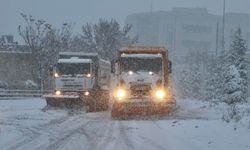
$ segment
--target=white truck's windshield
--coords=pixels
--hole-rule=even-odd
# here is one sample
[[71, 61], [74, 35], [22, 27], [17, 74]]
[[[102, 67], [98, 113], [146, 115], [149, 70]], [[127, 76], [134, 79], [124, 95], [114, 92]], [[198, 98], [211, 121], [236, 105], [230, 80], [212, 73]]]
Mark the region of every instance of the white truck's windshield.
[[84, 74], [90, 73], [90, 63], [60, 63], [57, 65], [57, 69], [58, 73], [65, 75], [69, 75]]

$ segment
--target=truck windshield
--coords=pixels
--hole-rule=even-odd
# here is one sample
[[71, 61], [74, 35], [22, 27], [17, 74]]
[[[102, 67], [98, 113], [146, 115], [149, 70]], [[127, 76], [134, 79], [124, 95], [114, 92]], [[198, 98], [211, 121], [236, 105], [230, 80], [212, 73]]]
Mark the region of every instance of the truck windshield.
[[136, 72], [141, 71], [151, 71], [155, 73], [160, 73], [158, 72], [162, 71], [162, 59], [160, 58], [121, 58], [121, 71], [124, 72], [132, 71]]
[[59, 73], [63, 75], [69, 75], [84, 74], [90, 73], [90, 63], [60, 63], [57, 65], [57, 69], [58, 73]]

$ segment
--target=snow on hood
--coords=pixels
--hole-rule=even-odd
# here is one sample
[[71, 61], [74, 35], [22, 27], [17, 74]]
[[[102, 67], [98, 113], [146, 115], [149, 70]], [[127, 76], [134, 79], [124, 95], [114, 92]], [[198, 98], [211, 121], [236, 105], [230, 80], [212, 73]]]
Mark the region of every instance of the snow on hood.
[[149, 59], [156, 58], [162, 58], [162, 56], [157, 54], [122, 54], [121, 57], [137, 58]]
[[90, 59], [81, 59], [77, 57], [72, 57], [69, 59], [60, 59], [59, 58], [58, 63], [90, 63], [93, 61]]

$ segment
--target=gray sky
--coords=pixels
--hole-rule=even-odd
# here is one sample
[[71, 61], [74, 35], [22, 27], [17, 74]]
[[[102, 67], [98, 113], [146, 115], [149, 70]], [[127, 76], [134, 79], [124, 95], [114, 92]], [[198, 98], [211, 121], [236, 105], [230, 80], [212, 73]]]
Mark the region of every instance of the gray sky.
[[[0, 34], [12, 34], [17, 36], [17, 26], [24, 23], [20, 15], [21, 12], [27, 14], [31, 14], [34, 18], [39, 19], [43, 19], [52, 24], [58, 27], [65, 22], [70, 22], [75, 24], [75, 31], [79, 31], [81, 26], [87, 22], [93, 23], [97, 22], [98, 18], [102, 17], [107, 19], [114, 18], [118, 20], [123, 25], [126, 16], [132, 13], [150, 11], [150, 6], [151, 0], [0, 0]], [[210, 13], [218, 14], [222, 14], [222, 4], [223, 0], [153, 0], [153, 11], [162, 10], [170, 10], [174, 7], [206, 7]], [[226, 3], [227, 12], [235, 12], [250, 13], [250, 0], [226, 0], [227, 4]]]

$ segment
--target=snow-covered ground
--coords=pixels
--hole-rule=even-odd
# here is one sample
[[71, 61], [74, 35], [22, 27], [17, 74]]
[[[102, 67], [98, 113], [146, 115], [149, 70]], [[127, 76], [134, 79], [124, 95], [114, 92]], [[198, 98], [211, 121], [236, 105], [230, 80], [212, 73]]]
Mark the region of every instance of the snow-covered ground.
[[69, 150], [76, 149], [93, 150], [97, 149], [104, 150], [142, 149], [147, 150], [185, 150], [221, 150], [225, 149], [230, 150], [250, 150], [250, 129], [239, 124], [228, 123], [221, 121], [223, 106], [211, 107], [207, 104], [203, 102], [191, 100], [178, 100], [179, 108], [172, 115], [160, 119], [136, 120], [124, 120], [126, 121], [112, 120], [110, 117], [110, 112], [89, 113], [79, 112], [69, 112], [65, 110], [51, 110], [43, 111], [42, 109], [46, 104], [44, 99], [38, 99], [14, 100], [0, 100], [0, 149], [5, 150], [22, 149], [20, 150], [33, 149], [65, 149]]

